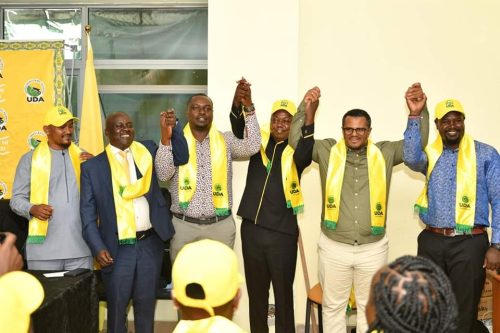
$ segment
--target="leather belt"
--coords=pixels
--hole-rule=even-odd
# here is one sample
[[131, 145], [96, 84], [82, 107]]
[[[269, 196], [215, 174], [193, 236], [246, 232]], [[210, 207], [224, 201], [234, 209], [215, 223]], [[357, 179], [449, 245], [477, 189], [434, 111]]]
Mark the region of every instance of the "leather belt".
[[136, 234], [136, 240], [138, 241], [146, 239], [148, 237], [154, 233], [153, 228], [150, 228], [150, 229], [143, 231], [137, 231]]
[[471, 233], [459, 232], [458, 232], [453, 228], [439, 228], [428, 226], [427, 226], [425, 230], [448, 237], [452, 237], [466, 235], [471, 235], [469, 234], [476, 235], [486, 233], [486, 227], [481, 227], [477, 226], [472, 228]]
[[225, 219], [231, 215], [231, 212], [229, 212], [229, 215], [222, 216], [218, 216], [203, 218], [195, 218], [184, 215], [185, 214], [173, 213], [175, 217], [184, 221], [197, 224], [202, 224], [206, 225], [215, 223], [221, 221]]

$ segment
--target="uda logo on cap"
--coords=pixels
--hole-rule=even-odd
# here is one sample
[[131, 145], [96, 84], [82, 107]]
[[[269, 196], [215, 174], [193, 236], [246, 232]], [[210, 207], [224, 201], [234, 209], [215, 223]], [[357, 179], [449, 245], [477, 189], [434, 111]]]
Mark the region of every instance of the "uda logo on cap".
[[46, 136], [44, 132], [40, 131], [32, 131], [34, 132], [30, 133], [27, 139], [27, 143], [31, 150], [34, 150]]
[[452, 100], [447, 100], [445, 104], [447, 108], [451, 108], [454, 107], [454, 101]]
[[3, 199], [4, 197], [7, 193], [7, 185], [4, 183], [6, 182], [0, 181], [0, 199]]
[[6, 111], [2, 109], [0, 109], [0, 131], [6, 131], [7, 129], [6, 124], [7, 126], [8, 119], [8, 115]]
[[26, 94], [27, 98], [27, 102], [32, 103], [37, 103], [44, 102], [43, 93], [44, 95], [45, 89], [45, 85], [41, 80], [37, 79], [32, 79], [28, 81], [27, 81], [24, 87], [24, 90]]

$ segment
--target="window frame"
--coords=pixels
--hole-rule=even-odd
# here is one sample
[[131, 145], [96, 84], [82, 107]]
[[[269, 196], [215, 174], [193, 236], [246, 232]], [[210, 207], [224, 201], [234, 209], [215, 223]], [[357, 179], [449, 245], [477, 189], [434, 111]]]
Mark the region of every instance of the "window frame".
[[[77, 110], [72, 112], [80, 118], [82, 105], [84, 78], [87, 49], [87, 45], [85, 33], [85, 27], [89, 22], [89, 13], [90, 9], [107, 9], [146, 8], [150, 9], [185, 8], [208, 8], [208, 4], [199, 2], [185, 3], [180, 2], [160, 4], [92, 4], [75, 3], [73, 4], [51, 2], [34, 5], [20, 3], [11, 3], [0, 5], [0, 35], [3, 40], [4, 34], [4, 9], [81, 9], [81, 48], [82, 59], [65, 59], [65, 68], [66, 76], [78, 75], [78, 89], [71, 94], [77, 93]], [[95, 70], [102, 69], [163, 69], [167, 70], [178, 69], [195, 69], [208, 70], [208, 59], [204, 60], [154, 60], [150, 59], [146, 60], [140, 59], [94, 59]], [[207, 93], [207, 85], [98, 85], [99, 94], [186, 94]], [[67, 79], [65, 84], [69, 84]], [[67, 104], [72, 101], [66, 101]]]

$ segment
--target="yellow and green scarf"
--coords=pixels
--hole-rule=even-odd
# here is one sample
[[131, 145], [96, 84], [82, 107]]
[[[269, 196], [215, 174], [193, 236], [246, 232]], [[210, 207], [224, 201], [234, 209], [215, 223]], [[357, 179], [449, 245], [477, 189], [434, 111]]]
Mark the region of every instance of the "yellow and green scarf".
[[[385, 228], [386, 200], [386, 176], [385, 161], [381, 152], [369, 139], [367, 147], [368, 173], [369, 179], [370, 203], [371, 229], [373, 235], [379, 235], [383, 233]], [[337, 225], [340, 212], [341, 193], [343, 181], [346, 160], [347, 148], [344, 140], [340, 140], [337, 144], [332, 147], [330, 153], [325, 191], [324, 206], [324, 219], [323, 224], [328, 229], [335, 230]]]
[[[51, 154], [48, 142], [42, 141], [33, 152], [31, 167], [30, 201], [33, 204], [48, 204], [50, 175], [51, 169]], [[35, 217], [32, 217], [29, 222], [29, 226], [27, 242], [29, 244], [43, 244], [46, 238], [48, 227], [48, 221], [42, 221]], [[68, 150], [75, 174], [78, 187], [80, 187], [80, 156], [81, 150], [72, 142], [68, 149]]]
[[151, 154], [145, 146], [138, 142], [134, 141], [129, 148], [135, 163], [143, 176], [135, 182], [129, 184], [129, 175], [127, 175], [121, 163], [116, 158], [111, 149], [109, 144], [105, 150], [109, 161], [112, 177], [113, 196], [114, 200], [116, 213], [119, 244], [136, 244], [136, 233], [135, 214], [133, 200], [146, 194], [150, 190], [153, 167], [153, 162]]
[[[294, 214], [303, 213], [304, 205], [297, 168], [293, 159], [294, 149], [289, 145], [287, 145], [282, 154], [281, 161], [281, 171], [283, 188], [286, 200], [287, 208], [292, 208]], [[269, 141], [270, 133], [267, 131], [261, 128], [261, 136], [262, 138], [260, 152], [262, 160], [268, 174], [271, 169], [273, 161], [268, 159], [265, 150]]]
[[[455, 212], [456, 226], [455, 228], [457, 232], [466, 233], [471, 233], [474, 224], [476, 200], [476, 184], [477, 180], [476, 161], [476, 154], [474, 141], [471, 136], [465, 134], [460, 143], [459, 148], [457, 166], [457, 178], [456, 199]], [[433, 144], [426, 147], [425, 152], [428, 158], [428, 166], [425, 186], [416, 203], [415, 208], [417, 212], [427, 213], [428, 208], [428, 198], [427, 196], [429, 180], [434, 167], [442, 153], [443, 149], [442, 138], [438, 135]]]
[[[212, 197], [215, 210], [217, 216], [227, 216], [229, 213], [229, 199], [227, 173], [227, 158], [226, 143], [223, 135], [212, 124], [209, 133], [209, 137], [212, 177]], [[179, 167], [178, 176], [179, 205], [181, 209], [186, 210], [196, 190], [197, 168], [196, 139], [194, 138], [188, 123], [184, 129], [184, 134], [188, 143], [189, 155], [189, 159], [188, 163]]]

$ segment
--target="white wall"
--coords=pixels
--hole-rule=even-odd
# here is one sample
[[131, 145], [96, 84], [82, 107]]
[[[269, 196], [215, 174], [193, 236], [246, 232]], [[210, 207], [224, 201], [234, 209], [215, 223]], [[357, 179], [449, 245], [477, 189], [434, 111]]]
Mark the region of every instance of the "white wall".
[[[413, 82], [420, 81], [429, 99], [428, 104], [432, 116], [435, 104], [444, 98], [455, 97], [461, 100], [467, 112], [466, 126], [468, 132], [478, 139], [500, 148], [498, 125], [500, 118], [500, 104], [497, 97], [500, 90], [500, 48], [498, 44], [500, 36], [500, 2], [493, 0], [466, 1], [446, 0], [378, 0], [329, 1], [321, 0], [278, 0], [274, 1], [212, 0], [209, 4], [209, 93], [215, 104], [215, 123], [222, 129], [229, 129], [227, 114], [231, 102], [236, 80], [243, 74], [253, 85], [253, 97], [261, 123], [268, 120], [271, 101], [283, 97], [301, 99], [307, 88], [317, 85], [322, 89], [322, 98], [316, 121], [316, 138], [340, 137], [341, 116], [348, 110], [356, 107], [365, 109], [372, 115], [373, 123], [372, 139], [377, 140], [397, 140], [401, 138], [406, 124], [407, 113], [404, 98], [405, 89]], [[416, 238], [421, 227], [412, 210], [413, 203], [423, 184], [423, 177], [400, 166], [395, 168], [389, 202], [388, 231], [390, 242], [390, 260], [404, 254], [416, 254]], [[312, 283], [317, 281], [317, 264], [316, 243], [319, 233], [321, 199], [317, 167], [313, 165], [303, 176], [303, 184], [306, 197], [306, 212], [300, 220]], [[297, 266], [295, 293], [296, 323], [303, 323], [305, 314], [305, 294], [300, 261]], [[238, 206], [246, 176], [246, 163], [238, 162], [235, 166], [234, 189], [235, 200], [234, 209]], [[235, 319], [243, 327], [248, 329], [248, 301], [244, 293], [243, 303]], [[235, 251], [241, 253], [239, 234]], [[432, 129], [430, 141], [436, 137]]]
[[[260, 123], [269, 122], [271, 105], [276, 99], [285, 98], [296, 100], [298, 85], [298, 47], [299, 17], [297, 0], [276, 0], [272, 1], [258, 0], [250, 1], [214, 0], [209, 2], [208, 94], [214, 101], [214, 121], [219, 130], [230, 130], [229, 113], [237, 80], [243, 76], [252, 84], [252, 96]], [[247, 162], [234, 162], [233, 167], [234, 174], [233, 181], [233, 215], [237, 211], [246, 181]], [[243, 295], [240, 307], [234, 318], [242, 327], [249, 330], [248, 315], [248, 298], [245, 286], [242, 286]], [[241, 271], [243, 275], [243, 261], [241, 255], [241, 245], [239, 229], [242, 220], [236, 218], [237, 232], [235, 249], [240, 259]]]

